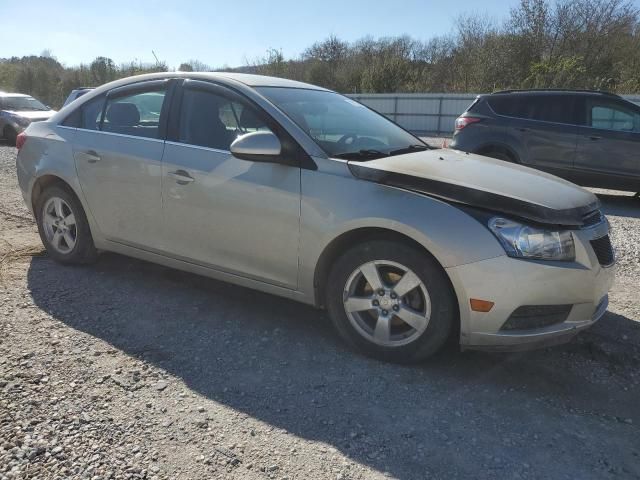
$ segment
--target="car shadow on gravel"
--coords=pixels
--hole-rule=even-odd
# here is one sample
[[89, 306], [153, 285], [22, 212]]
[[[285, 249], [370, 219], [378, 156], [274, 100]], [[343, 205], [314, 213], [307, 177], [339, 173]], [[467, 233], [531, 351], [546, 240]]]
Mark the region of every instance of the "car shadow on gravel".
[[603, 212], [607, 215], [634, 218], [640, 218], [640, 198], [634, 197], [634, 195], [597, 194], [602, 203]]
[[[634, 448], [633, 433], [617, 416], [640, 423], [640, 416], [634, 395], [614, 383], [628, 381], [628, 368], [638, 369], [638, 356], [619, 357], [606, 332], [620, 327], [640, 340], [637, 324], [624, 317], [608, 314], [590, 337], [550, 350], [512, 355], [459, 352], [452, 346], [422, 365], [406, 367], [373, 361], [347, 350], [337, 338], [325, 313], [295, 302], [113, 254], [106, 254], [92, 267], [62, 267], [45, 257], [32, 259], [28, 273], [28, 285], [36, 305], [70, 327], [101, 339], [127, 354], [142, 359], [183, 380], [195, 392], [298, 437], [328, 444], [357, 462], [399, 478], [417, 478], [449, 471], [464, 477], [499, 478], [508, 464], [520, 470], [536, 463], [540, 477], [559, 478], [563, 468], [573, 478], [592, 478], [594, 467], [586, 461], [590, 455], [603, 457], [600, 441], [607, 436], [608, 460], [633, 471], [630, 450]], [[147, 385], [153, 395], [178, 395], [177, 386], [171, 385], [161, 393]]]

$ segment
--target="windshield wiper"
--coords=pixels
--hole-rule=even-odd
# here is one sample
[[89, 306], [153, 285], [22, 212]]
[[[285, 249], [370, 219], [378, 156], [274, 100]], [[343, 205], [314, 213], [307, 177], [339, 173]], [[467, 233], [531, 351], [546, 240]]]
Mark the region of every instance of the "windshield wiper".
[[416, 151], [421, 151], [428, 150], [431, 148], [427, 145], [421, 144], [413, 144], [403, 148], [390, 151], [389, 154], [390, 156], [402, 154], [415, 152]]
[[335, 158], [346, 159], [373, 159], [378, 158], [385, 157], [389, 156], [389, 153], [374, 149], [362, 149], [358, 151], [338, 153], [339, 154], [331, 155]]

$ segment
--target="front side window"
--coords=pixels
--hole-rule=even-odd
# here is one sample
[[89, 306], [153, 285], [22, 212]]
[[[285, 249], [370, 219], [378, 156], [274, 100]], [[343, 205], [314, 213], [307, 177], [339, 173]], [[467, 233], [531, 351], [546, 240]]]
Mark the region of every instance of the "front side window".
[[153, 91], [139, 92], [129, 95], [124, 95], [113, 98], [108, 98], [101, 130], [107, 132], [123, 134], [148, 138], [159, 138], [159, 129], [160, 117], [167, 89]]
[[594, 128], [599, 129], [622, 131], [632, 132], [633, 131], [640, 132], [640, 113], [632, 111], [631, 109], [624, 106], [612, 103], [596, 102], [589, 102], [588, 117], [589, 115], [589, 125]]
[[210, 91], [186, 88], [183, 95], [180, 115], [179, 142], [199, 146], [228, 151], [232, 142], [241, 134], [259, 130], [270, 130], [265, 123], [252, 108], [221, 95]]
[[381, 115], [374, 112], [361, 104], [341, 95], [329, 91], [271, 87], [257, 87], [258, 91], [273, 103], [310, 136], [328, 155], [340, 158], [364, 160], [429, 148], [426, 144]]

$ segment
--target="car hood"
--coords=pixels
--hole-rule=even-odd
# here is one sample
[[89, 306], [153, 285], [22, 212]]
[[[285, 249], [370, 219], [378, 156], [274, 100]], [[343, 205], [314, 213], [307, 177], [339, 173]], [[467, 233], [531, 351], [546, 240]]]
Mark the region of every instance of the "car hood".
[[352, 174], [358, 178], [422, 193], [450, 201], [519, 217], [539, 223], [572, 226], [582, 225], [585, 217], [601, 206], [594, 194], [574, 184], [549, 174], [516, 164], [454, 150], [444, 149], [423, 151], [362, 162], [348, 161]]
[[16, 111], [8, 110], [7, 112], [15, 116], [17, 116], [31, 120], [46, 120], [52, 117], [56, 112], [55, 110], [41, 111]]

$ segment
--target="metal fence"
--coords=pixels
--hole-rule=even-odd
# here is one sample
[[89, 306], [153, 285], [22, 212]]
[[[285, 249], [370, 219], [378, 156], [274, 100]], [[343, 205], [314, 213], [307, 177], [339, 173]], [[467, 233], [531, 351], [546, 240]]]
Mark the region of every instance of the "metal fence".
[[[408, 130], [418, 134], [434, 134], [439, 135], [453, 133], [455, 120], [473, 101], [478, 94], [351, 94], [350, 97], [385, 115]], [[630, 95], [623, 98], [640, 105], [640, 95]]]

